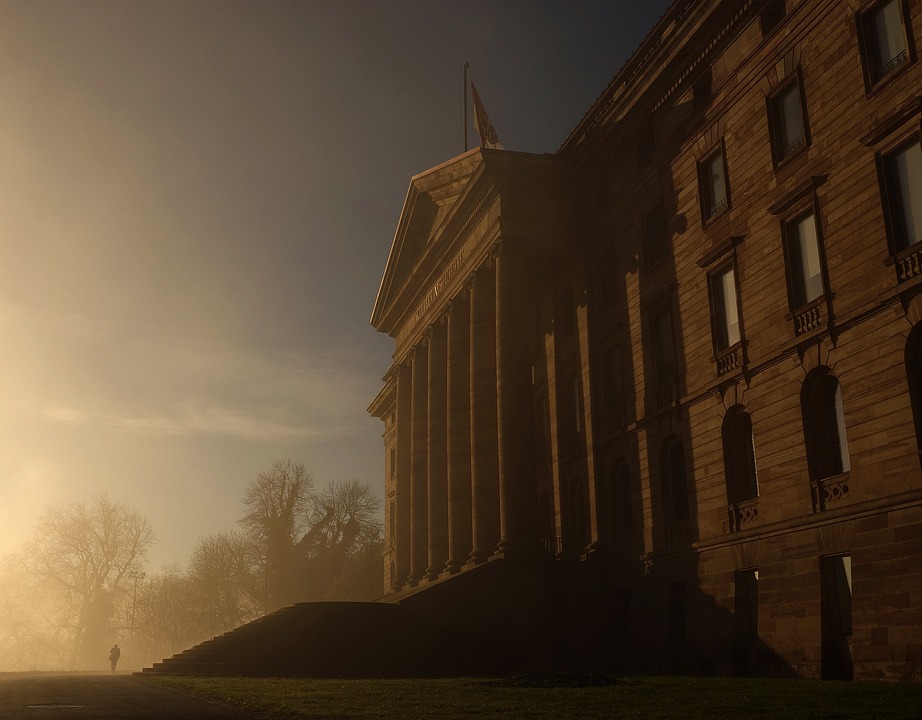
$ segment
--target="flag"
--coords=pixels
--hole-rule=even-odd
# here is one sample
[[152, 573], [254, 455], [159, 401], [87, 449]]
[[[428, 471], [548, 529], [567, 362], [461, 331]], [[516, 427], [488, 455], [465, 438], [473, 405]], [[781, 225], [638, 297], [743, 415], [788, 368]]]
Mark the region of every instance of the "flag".
[[505, 149], [499, 141], [497, 134], [490, 121], [478, 94], [473, 81], [471, 81], [471, 86], [474, 109], [474, 119], [476, 129], [481, 139], [481, 147], [485, 147], [495, 149]]

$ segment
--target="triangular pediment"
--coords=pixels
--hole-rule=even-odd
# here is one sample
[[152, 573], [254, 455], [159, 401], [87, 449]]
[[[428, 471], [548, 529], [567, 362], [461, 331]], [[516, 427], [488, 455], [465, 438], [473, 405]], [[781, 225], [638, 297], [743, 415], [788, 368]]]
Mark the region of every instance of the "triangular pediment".
[[384, 316], [397, 299], [398, 294], [405, 290], [416, 266], [438, 234], [445, 221], [453, 212], [483, 163], [483, 155], [479, 147], [412, 178], [398, 223], [370, 322], [376, 328], [386, 332], [390, 329], [383, 327]]

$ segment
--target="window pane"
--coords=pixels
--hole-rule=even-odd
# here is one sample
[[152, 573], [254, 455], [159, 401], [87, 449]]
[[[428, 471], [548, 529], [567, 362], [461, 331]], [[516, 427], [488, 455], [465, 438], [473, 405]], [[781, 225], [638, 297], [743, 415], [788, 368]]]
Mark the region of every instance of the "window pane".
[[781, 146], [779, 150], [782, 157], [787, 155], [803, 143], [805, 137], [800, 90], [798, 85], [794, 83], [785, 90], [777, 99], [778, 121], [780, 125], [780, 134]]
[[733, 346], [740, 341], [739, 319], [734, 272], [732, 266], [719, 276], [719, 284], [721, 297], [724, 329], [726, 341], [725, 347]]
[[835, 392], [835, 398], [836, 428], [838, 436], [838, 447], [840, 456], [841, 468], [841, 472], [846, 472], [850, 470], [850, 462], [843, 407], [842, 403], [840, 386], [837, 384]]
[[792, 252], [793, 260], [798, 266], [794, 274], [795, 294], [795, 304], [799, 306], [809, 303], [823, 294], [823, 290], [819, 252], [814, 215], [810, 214], [796, 222], [792, 239], [793, 243]]
[[898, 0], [890, 0], [873, 13], [871, 20], [876, 65], [878, 76], [884, 75], [890, 68], [892, 62], [905, 52], [905, 46]]
[[709, 216], [714, 215], [723, 210], [726, 205], [726, 178], [722, 154], [719, 152], [707, 161], [706, 168], [706, 179], [709, 196], [708, 197]]
[[900, 250], [922, 241], [922, 150], [918, 141], [892, 155], [890, 161], [892, 175], [897, 187], [890, 190], [896, 195], [890, 200], [900, 206], [894, 208], [894, 221], [902, 227], [896, 227]]
[[672, 332], [671, 313], [667, 311], [655, 316], [653, 324], [654, 357], [657, 381], [661, 383], [671, 381], [675, 375], [675, 356]]

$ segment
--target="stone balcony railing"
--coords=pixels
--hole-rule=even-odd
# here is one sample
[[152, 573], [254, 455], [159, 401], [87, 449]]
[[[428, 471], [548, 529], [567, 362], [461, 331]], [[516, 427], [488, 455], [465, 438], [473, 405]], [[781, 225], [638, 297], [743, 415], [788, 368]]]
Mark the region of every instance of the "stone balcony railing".
[[729, 519], [731, 532], [738, 532], [751, 525], [758, 515], [759, 505], [759, 498], [757, 497], [737, 503], [733, 503], [728, 506]]
[[917, 243], [914, 247], [913, 251], [907, 252], [896, 259], [896, 265], [898, 282], [904, 282], [922, 274], [922, 243]]
[[813, 331], [819, 329], [824, 321], [822, 298], [810, 305], [794, 313], [795, 334], [799, 336]]
[[814, 481], [811, 482], [813, 505], [814, 512], [820, 512], [826, 510], [828, 505], [838, 502], [844, 499], [848, 496], [850, 489], [850, 475], [847, 473]]

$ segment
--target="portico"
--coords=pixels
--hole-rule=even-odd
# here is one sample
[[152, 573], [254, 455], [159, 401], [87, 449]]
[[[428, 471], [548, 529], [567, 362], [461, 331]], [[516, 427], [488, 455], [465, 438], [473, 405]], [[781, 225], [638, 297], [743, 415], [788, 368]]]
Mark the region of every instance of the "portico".
[[553, 252], [561, 232], [553, 201], [558, 167], [554, 158], [476, 148], [412, 179], [372, 316], [372, 325], [395, 338], [394, 362], [370, 411], [385, 420], [386, 491], [387, 587], [393, 590], [411, 587], [495, 557], [526, 557], [540, 551], [535, 472], [533, 370], [539, 268]]

